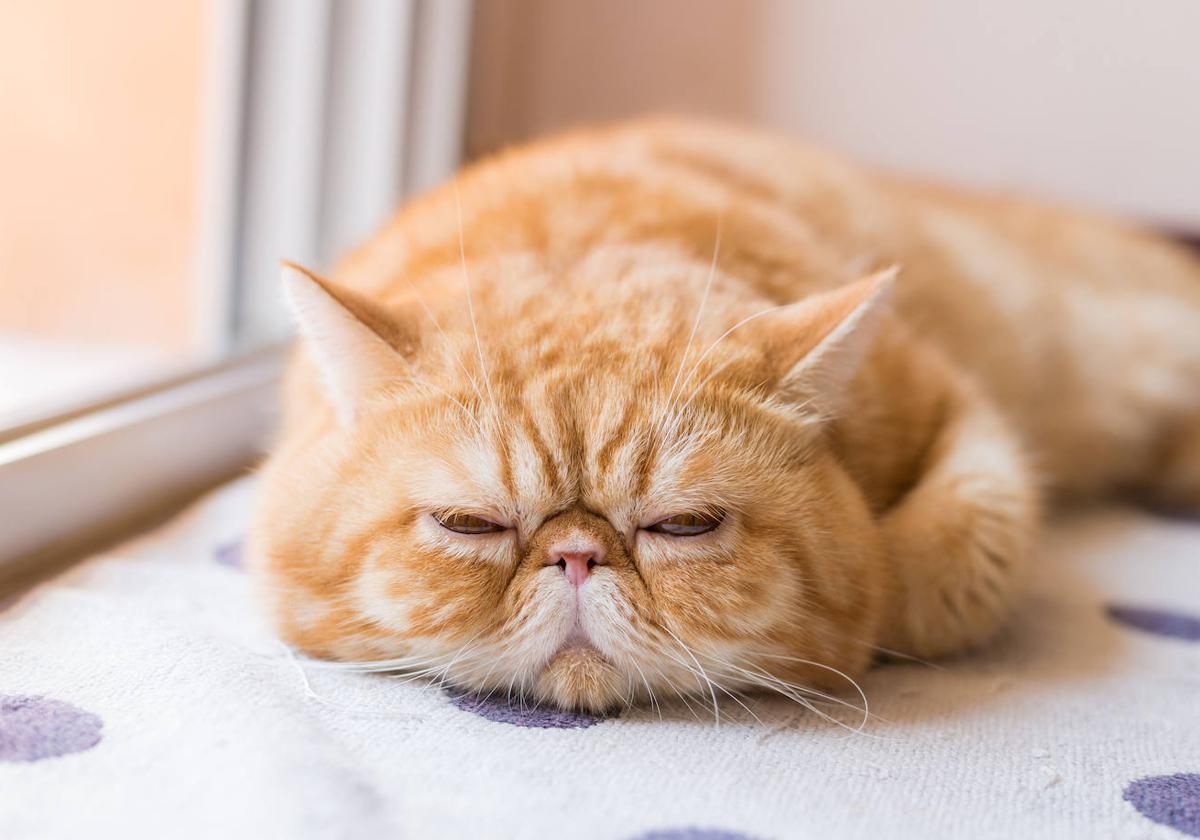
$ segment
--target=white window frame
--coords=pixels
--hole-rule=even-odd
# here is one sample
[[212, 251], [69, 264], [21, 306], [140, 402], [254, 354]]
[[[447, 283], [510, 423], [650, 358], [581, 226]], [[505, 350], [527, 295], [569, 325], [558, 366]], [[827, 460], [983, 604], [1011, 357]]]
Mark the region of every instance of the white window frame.
[[[370, 233], [405, 196], [446, 178], [461, 161], [472, 0], [214, 0], [201, 186], [201, 222], [195, 270], [196, 298], [202, 325], [198, 355], [223, 361], [0, 432], [0, 597], [87, 550], [124, 535], [217, 483], [246, 470], [261, 454], [274, 421], [274, 404], [290, 331], [277, 291], [278, 260], [285, 257], [327, 270], [338, 254]], [[271, 338], [276, 345], [249, 353]]]

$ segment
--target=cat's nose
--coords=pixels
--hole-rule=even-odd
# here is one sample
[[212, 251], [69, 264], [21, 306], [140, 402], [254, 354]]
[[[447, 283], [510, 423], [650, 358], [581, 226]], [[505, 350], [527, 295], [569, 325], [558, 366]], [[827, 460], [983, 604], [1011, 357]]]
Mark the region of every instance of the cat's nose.
[[598, 540], [588, 539], [572, 539], [572, 540], [556, 543], [549, 548], [545, 564], [558, 566], [570, 583], [578, 588], [588, 579], [594, 567], [607, 564], [606, 550]]

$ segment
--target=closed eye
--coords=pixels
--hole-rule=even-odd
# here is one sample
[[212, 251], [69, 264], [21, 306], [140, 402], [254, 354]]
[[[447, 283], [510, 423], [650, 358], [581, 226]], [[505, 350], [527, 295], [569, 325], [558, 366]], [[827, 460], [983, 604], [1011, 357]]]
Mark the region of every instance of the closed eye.
[[724, 512], [688, 512], [675, 515], [659, 521], [649, 526], [645, 530], [656, 533], [677, 537], [695, 536], [712, 531], [720, 525], [724, 518]]
[[453, 532], [461, 534], [474, 535], [497, 533], [508, 529], [504, 526], [476, 515], [462, 512], [441, 512], [432, 514], [441, 527]]

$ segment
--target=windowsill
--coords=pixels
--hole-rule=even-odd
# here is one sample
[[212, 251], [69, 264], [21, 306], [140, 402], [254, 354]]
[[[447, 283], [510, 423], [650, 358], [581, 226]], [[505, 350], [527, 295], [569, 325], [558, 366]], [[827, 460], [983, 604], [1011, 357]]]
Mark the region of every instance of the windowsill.
[[44, 576], [73, 559], [176, 510], [203, 491], [244, 471], [261, 453], [273, 422], [276, 388], [285, 358], [282, 348], [274, 348], [34, 424], [0, 437], [0, 510], [4, 510], [4, 528], [0, 530], [0, 593]]

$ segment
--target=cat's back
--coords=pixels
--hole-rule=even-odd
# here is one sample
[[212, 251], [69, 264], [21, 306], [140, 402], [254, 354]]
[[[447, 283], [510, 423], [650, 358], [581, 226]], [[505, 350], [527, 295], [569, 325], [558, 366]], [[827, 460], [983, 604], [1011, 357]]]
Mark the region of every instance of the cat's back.
[[470, 167], [451, 183], [411, 203], [377, 236], [340, 266], [338, 278], [384, 300], [409, 294], [413, 277], [491, 254], [526, 251], [564, 274], [597, 248], [623, 243], [662, 243], [700, 261], [711, 258], [719, 235], [719, 267], [768, 302], [787, 302], [893, 264], [902, 268], [895, 304], [902, 319], [978, 380], [1030, 441], [1045, 449], [1048, 472], [1076, 475], [1081, 489], [1110, 480], [1108, 464], [1092, 477], [1087, 466], [1096, 448], [1128, 449], [1131, 461], [1145, 458], [1144, 416], [1168, 414], [1180, 390], [1193, 390], [1192, 370], [1176, 362], [1182, 353], [1200, 358], [1200, 347], [1180, 348], [1200, 335], [1200, 270], [1185, 252], [1158, 237], [1102, 218], [1021, 198], [981, 195], [886, 175], [777, 134], [710, 121], [649, 119], [602, 128], [585, 129], [502, 153]]
[[[938, 299], [961, 297], [962, 285], [1014, 291], [1028, 286], [1077, 284], [1101, 293], [1128, 291], [1132, 274], [1138, 291], [1193, 295], [1196, 263], [1181, 250], [1157, 237], [1102, 217], [1015, 196], [982, 194], [882, 173], [828, 151], [776, 133], [717, 121], [674, 118], [653, 118], [570, 132], [500, 152], [467, 168], [451, 182], [408, 203], [387, 226], [344, 261], [337, 272], [343, 282], [386, 294], [401, 276], [410, 279], [459, 259], [460, 244], [475, 258], [498, 252], [534, 251], [565, 267], [602, 244], [661, 239], [705, 257], [711, 254], [717, 219], [721, 219], [724, 261], [752, 260], [765, 270], [741, 272], [768, 297], [795, 298], [830, 283], [849, 281], [875, 266], [897, 264], [902, 268], [901, 311], [920, 322], [942, 319]], [[977, 337], [978, 330], [967, 324], [964, 332]]]

